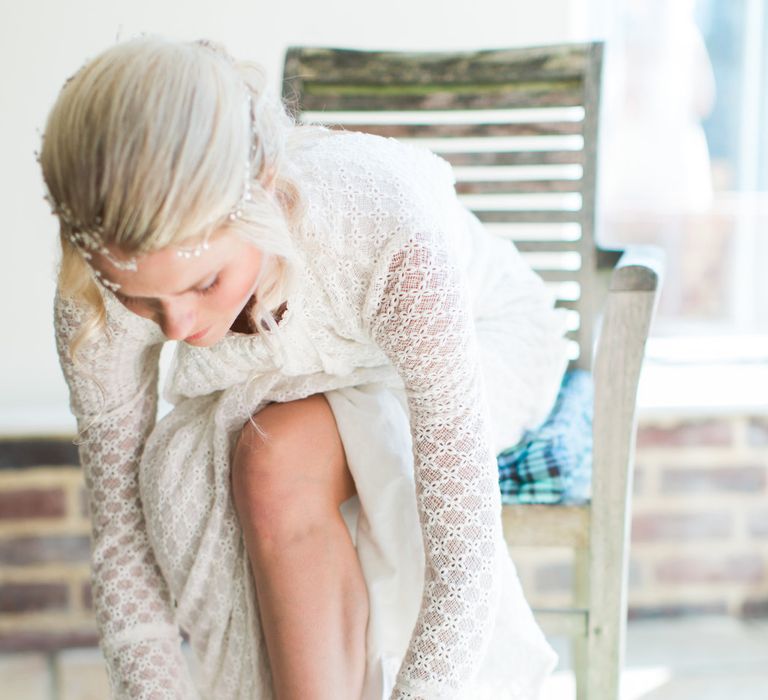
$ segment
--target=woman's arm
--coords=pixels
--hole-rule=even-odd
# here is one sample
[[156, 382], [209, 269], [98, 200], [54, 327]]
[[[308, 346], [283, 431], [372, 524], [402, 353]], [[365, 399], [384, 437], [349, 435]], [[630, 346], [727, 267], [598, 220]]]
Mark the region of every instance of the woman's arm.
[[92, 525], [92, 584], [96, 619], [114, 698], [129, 700], [152, 698], [187, 700], [196, 697], [180, 648], [178, 628], [175, 623], [166, 583], [158, 568], [147, 537], [138, 484], [138, 465], [145, 439], [154, 425], [157, 399], [157, 364], [163, 337], [156, 325], [127, 311], [105, 292], [108, 315], [108, 329], [87, 346], [76, 364], [70, 356], [69, 342], [83, 321], [82, 309], [72, 301], [56, 296], [54, 307], [57, 346], [62, 370], [70, 390], [70, 405], [80, 430], [80, 459], [84, 474]]
[[496, 462], [490, 446], [489, 423], [469, 301], [463, 281], [439, 233], [410, 236], [389, 248], [373, 277], [365, 316], [373, 339], [384, 350], [404, 380], [411, 417], [417, 498], [426, 558], [425, 583], [420, 613], [391, 698], [398, 700], [453, 698], [476, 672], [491, 633], [500, 587], [498, 546], [501, 536], [500, 503]]

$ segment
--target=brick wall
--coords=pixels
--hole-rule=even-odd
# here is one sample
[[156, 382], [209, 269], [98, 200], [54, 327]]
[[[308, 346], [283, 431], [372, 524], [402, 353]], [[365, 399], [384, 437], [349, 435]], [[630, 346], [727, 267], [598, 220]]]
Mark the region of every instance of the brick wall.
[[90, 600], [89, 567], [90, 527], [83, 492], [81, 472], [77, 466], [76, 448], [68, 440], [31, 441], [0, 441], [0, 650], [45, 649], [93, 644], [96, 639]]
[[643, 581], [632, 590], [629, 603], [640, 612], [678, 608], [725, 611], [733, 614], [748, 615], [768, 611], [768, 450], [768, 420], [748, 417], [706, 419], [642, 426], [638, 434], [637, 470], [638, 480], [635, 492], [631, 557]]
[[[629, 599], [631, 617], [695, 612], [717, 612], [751, 616], [768, 614], [768, 418], [738, 417], [640, 421], [634, 490]], [[96, 640], [88, 584], [89, 526], [74, 445], [65, 440], [0, 442], [0, 650], [45, 649], [93, 644]], [[533, 605], [556, 606], [567, 602], [571, 577], [570, 554], [560, 549], [538, 550], [519, 548], [512, 552], [526, 592]]]
[[[736, 416], [721, 418], [641, 419], [638, 433], [634, 487], [628, 599], [631, 617], [638, 617], [701, 612], [751, 616], [768, 614], [768, 418]], [[571, 578], [571, 556], [564, 550], [534, 551], [522, 548], [511, 552], [531, 603], [552, 607], [568, 603]]]

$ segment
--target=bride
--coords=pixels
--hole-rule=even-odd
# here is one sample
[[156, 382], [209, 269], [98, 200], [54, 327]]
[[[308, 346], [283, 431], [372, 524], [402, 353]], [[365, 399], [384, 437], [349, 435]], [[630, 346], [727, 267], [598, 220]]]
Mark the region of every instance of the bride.
[[[294, 124], [264, 88], [261, 71], [208, 42], [179, 43], [151, 37], [119, 43], [93, 59], [65, 84], [48, 117], [40, 158], [50, 204], [59, 221], [62, 253], [55, 304], [56, 343], [76, 418], [93, 533], [92, 574], [96, 620], [115, 698], [315, 699], [534, 698], [556, 658], [531, 615], [502, 537], [496, 454], [547, 417], [567, 363], [563, 323], [542, 283], [507, 242], [490, 235], [456, 197], [450, 166], [429, 152], [388, 139]], [[158, 354], [167, 340], [179, 341], [164, 393], [175, 408], [156, 422]], [[197, 670], [191, 675], [180, 652], [179, 630], [188, 635]]]

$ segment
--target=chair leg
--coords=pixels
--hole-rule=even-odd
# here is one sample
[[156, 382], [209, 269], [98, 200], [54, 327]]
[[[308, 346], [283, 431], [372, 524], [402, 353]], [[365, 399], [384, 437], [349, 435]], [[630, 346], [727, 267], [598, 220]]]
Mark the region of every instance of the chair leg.
[[[590, 660], [587, 673], [587, 698], [603, 698], [607, 700], [620, 700], [620, 680], [623, 655], [622, 642], [617, 641], [615, 633], [603, 634], [600, 628], [590, 628], [590, 632], [587, 642], [587, 655]], [[614, 627], [622, 627], [621, 623], [617, 622]]]
[[588, 645], [587, 638], [580, 637], [572, 639], [570, 644], [573, 663], [573, 669], [575, 680], [576, 696], [576, 700], [589, 700], [587, 675], [588, 663]]
[[[573, 637], [571, 641], [571, 647], [572, 667], [575, 679], [577, 700], [589, 700], [588, 685], [589, 652], [588, 637]], [[589, 551], [584, 549], [575, 549], [574, 553], [573, 568], [574, 575], [573, 586], [573, 604], [575, 608], [589, 608]]]
[[619, 700], [621, 672], [623, 666], [626, 625], [629, 534], [629, 503], [628, 490], [632, 484], [628, 484], [615, 496], [605, 493], [596, 501], [603, 505], [593, 508], [591, 539], [590, 570], [596, 572], [590, 582], [590, 595], [587, 654], [589, 661], [587, 671], [587, 694], [590, 700]]

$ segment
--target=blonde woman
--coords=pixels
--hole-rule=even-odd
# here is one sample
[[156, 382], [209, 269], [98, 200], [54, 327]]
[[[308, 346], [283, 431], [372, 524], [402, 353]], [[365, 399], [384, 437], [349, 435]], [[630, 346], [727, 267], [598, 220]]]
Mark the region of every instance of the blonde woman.
[[[429, 152], [387, 139], [294, 124], [264, 90], [260, 71], [207, 42], [181, 43], [143, 37], [114, 46], [86, 64], [63, 88], [48, 118], [40, 159], [50, 203], [59, 220], [62, 256], [55, 306], [56, 340], [80, 433], [80, 451], [93, 527], [92, 569], [94, 606], [114, 697], [312, 700], [494, 698], [532, 699], [556, 660], [530, 613], [502, 538], [495, 454], [544, 419], [554, 400], [566, 364], [562, 322], [542, 284], [508, 243], [491, 237], [456, 198], [449, 166]], [[164, 392], [175, 408], [156, 423], [158, 353], [166, 340], [180, 340]], [[179, 629], [187, 632], [198, 670], [193, 682], [180, 651]]]

